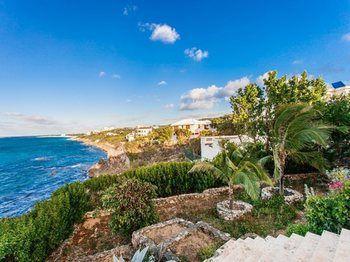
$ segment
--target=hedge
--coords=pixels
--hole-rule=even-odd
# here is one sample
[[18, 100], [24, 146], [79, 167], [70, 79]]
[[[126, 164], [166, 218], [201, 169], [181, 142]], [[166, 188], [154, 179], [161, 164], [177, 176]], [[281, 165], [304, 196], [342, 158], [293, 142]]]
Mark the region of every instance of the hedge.
[[97, 193], [105, 189], [118, 182], [120, 177], [135, 178], [142, 181], [151, 183], [157, 187], [156, 192], [158, 197], [164, 197], [184, 193], [200, 192], [205, 189], [224, 185], [223, 179], [210, 173], [188, 173], [193, 164], [188, 162], [179, 162], [177, 163], [160, 163], [152, 166], [139, 168], [125, 172], [120, 175], [104, 176], [93, 178], [83, 182], [77, 182], [64, 186], [53, 193], [50, 199], [37, 203], [29, 213], [16, 218], [8, 218], [0, 220], [0, 261], [42, 261], [72, 233], [74, 224], [80, 222], [86, 212], [94, 208], [93, 196]]

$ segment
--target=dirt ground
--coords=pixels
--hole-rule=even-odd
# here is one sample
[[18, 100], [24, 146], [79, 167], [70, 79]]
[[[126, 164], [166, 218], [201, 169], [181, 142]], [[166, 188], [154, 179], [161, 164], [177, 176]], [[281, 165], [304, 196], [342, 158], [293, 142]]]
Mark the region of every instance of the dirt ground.
[[109, 219], [109, 214], [102, 214], [95, 218], [90, 215], [86, 215], [84, 222], [76, 226], [72, 236], [67, 240], [49, 257], [48, 261], [82, 261], [83, 257], [91, 255], [123, 245], [129, 243], [126, 239], [120, 236], [113, 234], [110, 230], [108, 225]]
[[211, 236], [203, 232], [202, 230], [198, 229], [199, 230], [192, 231], [189, 235], [182, 239], [178, 242], [174, 243], [169, 247], [171, 251], [179, 257], [185, 257], [188, 261], [195, 262], [200, 261], [197, 254], [201, 249], [217, 243], [218, 241], [216, 240]]
[[172, 224], [160, 228], [154, 229], [144, 233], [145, 236], [152, 240], [157, 244], [158, 244], [162, 242], [167, 239], [171, 238], [177, 235], [187, 227], [183, 226], [182, 226], [178, 224]]

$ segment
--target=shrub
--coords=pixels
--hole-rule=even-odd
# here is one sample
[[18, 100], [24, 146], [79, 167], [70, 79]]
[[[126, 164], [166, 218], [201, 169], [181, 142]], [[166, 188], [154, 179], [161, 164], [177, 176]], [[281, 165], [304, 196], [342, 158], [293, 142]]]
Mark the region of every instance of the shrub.
[[90, 205], [89, 196], [81, 183], [75, 183], [63, 187], [56, 191], [50, 199], [36, 204], [31, 212], [18, 218], [1, 220], [0, 227], [0, 260], [38, 261], [41, 261], [65, 239], [69, 236], [73, 229], [74, 224], [82, 219], [83, 215], [90, 209]]
[[294, 233], [297, 234], [301, 236], [305, 236], [307, 232], [311, 231], [310, 230], [309, 226], [306, 224], [291, 224], [287, 227], [286, 231], [286, 235], [289, 236], [290, 236]]
[[154, 186], [148, 183], [142, 182], [135, 179], [129, 179], [120, 184], [109, 188], [105, 192], [102, 198], [103, 207], [111, 211], [111, 215], [110, 226], [112, 230], [117, 233], [121, 233], [128, 236], [134, 231], [138, 229], [149, 225], [157, 221], [157, 216], [153, 200], [156, 195]]
[[306, 217], [310, 230], [316, 233], [320, 234], [323, 230], [327, 230], [335, 233], [339, 233], [343, 227], [350, 229], [350, 183], [346, 182], [343, 190], [339, 192], [335, 192], [323, 197], [319, 196], [309, 197], [305, 204], [306, 210]]

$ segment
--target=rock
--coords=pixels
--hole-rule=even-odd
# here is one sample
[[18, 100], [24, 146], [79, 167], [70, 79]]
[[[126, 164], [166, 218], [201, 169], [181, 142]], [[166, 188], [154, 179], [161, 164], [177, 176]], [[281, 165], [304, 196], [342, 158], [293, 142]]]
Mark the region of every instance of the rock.
[[229, 205], [230, 205], [230, 201], [228, 200], [224, 200], [226, 201], [219, 202], [216, 207], [219, 215], [221, 217], [225, 220], [232, 221], [232, 220], [236, 220], [240, 218], [246, 214], [251, 212], [253, 208], [254, 207], [250, 204], [242, 201], [234, 201], [234, 209], [231, 209]]

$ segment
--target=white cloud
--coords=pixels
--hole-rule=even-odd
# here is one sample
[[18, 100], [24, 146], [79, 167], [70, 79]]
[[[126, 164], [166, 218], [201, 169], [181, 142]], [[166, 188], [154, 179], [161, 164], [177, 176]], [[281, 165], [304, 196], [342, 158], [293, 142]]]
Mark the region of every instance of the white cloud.
[[271, 71], [269, 71], [265, 72], [265, 73], [261, 75], [256, 78], [256, 82], [259, 86], [263, 86], [264, 84], [264, 80], [267, 79], [270, 72]]
[[158, 81], [158, 86], [165, 85], [167, 85], [167, 82], [163, 80], [159, 82]]
[[176, 29], [166, 24], [144, 23], [146, 24], [139, 24], [139, 26], [140, 30], [144, 32], [145, 31], [147, 30], [152, 31], [150, 38], [153, 41], [160, 41], [166, 44], [172, 44], [176, 42], [176, 41], [180, 39], [180, 35], [177, 33]]
[[131, 103], [133, 101], [130, 99], [126, 99], [126, 103]]
[[112, 78], [118, 79], [121, 79], [121, 76], [118, 74], [114, 74], [113, 73]]
[[350, 32], [348, 33], [347, 33], [342, 36], [342, 40], [348, 42], [350, 42]]
[[302, 64], [303, 62], [303, 60], [295, 60], [291, 63], [294, 65]]
[[123, 11], [123, 15], [127, 16], [132, 12], [136, 11], [137, 10], [137, 6], [135, 5], [129, 5], [125, 7], [124, 7]]
[[250, 83], [249, 77], [242, 77], [242, 78], [234, 80], [229, 81], [224, 87], [219, 87], [215, 85], [212, 85], [206, 88], [196, 88], [191, 90], [185, 94], [181, 96], [180, 103], [180, 110], [190, 110], [205, 109], [209, 109], [213, 107], [215, 103], [225, 98], [232, 96], [239, 88], [243, 88]]
[[204, 51], [195, 47], [193, 47], [188, 49], [187, 49], [184, 51], [185, 55], [191, 58], [195, 61], [199, 62], [203, 60], [203, 59], [208, 57], [209, 56], [209, 52], [208, 51]]
[[164, 108], [169, 109], [170, 109], [174, 108], [174, 104], [171, 103], [169, 104], [164, 105]]
[[58, 122], [53, 120], [46, 117], [35, 115], [26, 115], [21, 113], [13, 112], [6, 112], [2, 114], [10, 118], [15, 119], [26, 122], [38, 125], [53, 125], [58, 124]]
[[106, 76], [106, 73], [103, 71], [102, 70], [99, 74], [100, 79], [101, 78]]

